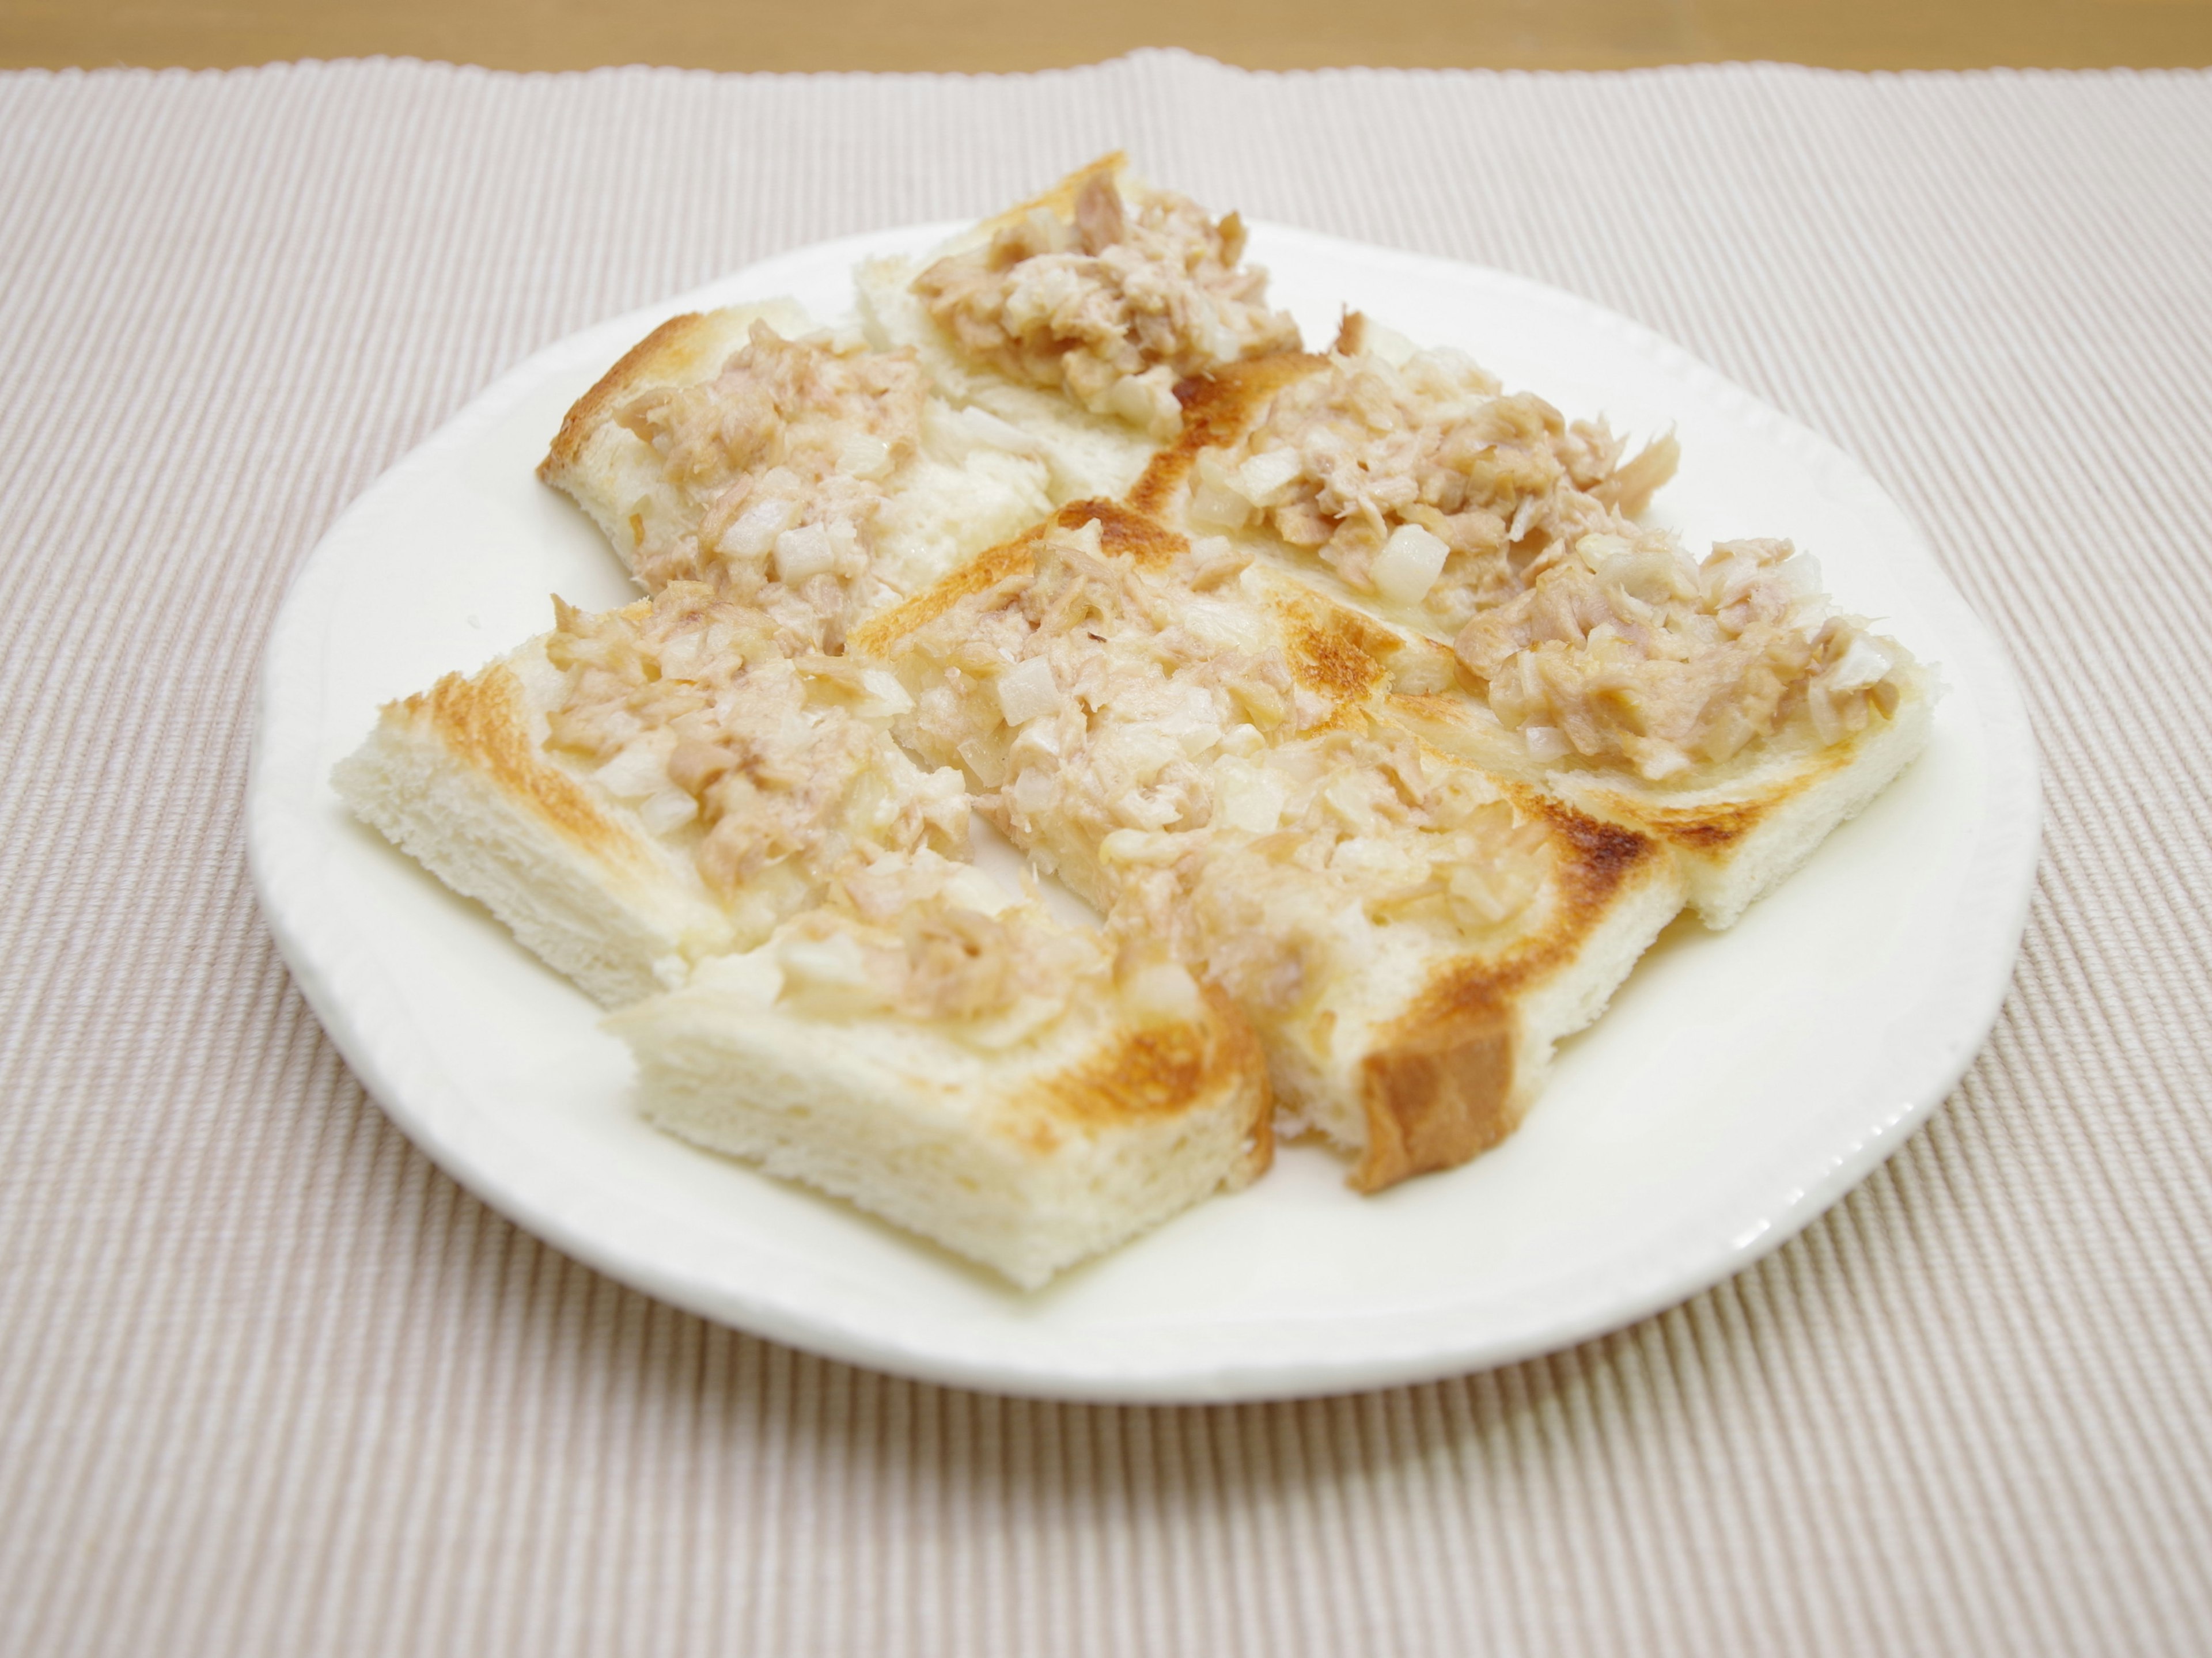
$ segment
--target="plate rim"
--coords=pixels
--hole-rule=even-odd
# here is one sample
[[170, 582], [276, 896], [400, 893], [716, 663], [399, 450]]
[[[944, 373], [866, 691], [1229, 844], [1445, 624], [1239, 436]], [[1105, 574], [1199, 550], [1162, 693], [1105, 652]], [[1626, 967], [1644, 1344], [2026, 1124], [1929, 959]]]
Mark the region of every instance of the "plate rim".
[[409, 483], [512, 412], [591, 337], [642, 334], [673, 313], [774, 292], [781, 271], [926, 247], [960, 227], [956, 221], [867, 232], [789, 250], [663, 301], [587, 325], [530, 354], [502, 373], [358, 495], [332, 521], [294, 574], [265, 640], [257, 686], [246, 806], [247, 865], [266, 925], [305, 1000], [369, 1096], [416, 1146], [472, 1194], [533, 1236], [635, 1289], [714, 1321], [837, 1360], [938, 1384], [1030, 1397], [1114, 1403], [1194, 1403], [1320, 1396], [1433, 1380], [1522, 1360], [1621, 1328], [1701, 1293], [1778, 1248], [1865, 1178], [1946, 1099], [1986, 1042], [2012, 984], [2037, 882], [2043, 808], [2039, 761], [2021, 686], [1999, 641], [1950, 580], [1916, 524], [1854, 457], [1653, 330], [1571, 292], [1506, 270], [1256, 221], [1255, 246], [1343, 258], [1430, 280], [1476, 281], [1581, 318], [1694, 388], [1699, 396], [1788, 447], [1838, 496], [1900, 531], [1920, 594], [1944, 608], [1945, 667], [1972, 679], [1987, 771], [1985, 826], [2006, 814], [1988, 883], [2002, 902], [1988, 929], [2009, 941], [1986, 958], [1942, 1052], [1928, 1058], [1909, 1099], [1849, 1141], [1802, 1157], [1812, 1176], [1793, 1186], [1752, 1229], [1655, 1266], [1608, 1300], [1510, 1339], [1401, 1343], [1345, 1357], [1072, 1367], [915, 1339], [910, 1333], [854, 1323], [768, 1295], [707, 1284], [592, 1228], [589, 1202], [548, 1211], [507, 1171], [484, 1166], [460, 1125], [425, 1105], [438, 1086], [390, 1042], [404, 1013], [362, 975], [312, 902], [313, 816], [278, 785], [283, 756], [316, 738], [283, 672], [345, 550]]

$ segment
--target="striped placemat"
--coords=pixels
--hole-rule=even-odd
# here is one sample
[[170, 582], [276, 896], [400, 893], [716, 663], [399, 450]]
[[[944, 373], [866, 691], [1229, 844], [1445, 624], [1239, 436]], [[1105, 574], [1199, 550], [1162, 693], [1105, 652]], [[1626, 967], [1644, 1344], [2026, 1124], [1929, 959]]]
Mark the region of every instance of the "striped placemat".
[[[2212, 482], [2212, 77], [2195, 73], [1857, 77], [1763, 66], [1583, 76], [1245, 72], [1149, 52], [1094, 69], [1024, 77], [732, 77], [641, 70], [533, 78], [385, 61], [236, 72], [0, 76], [0, 1649], [13, 1654], [1868, 1654], [2192, 1653], [2212, 1643], [2212, 850], [2207, 484]], [[508, 364], [571, 330], [792, 246], [892, 223], [979, 214], [1117, 144], [1158, 179], [1250, 215], [1525, 272], [1636, 316], [1859, 455], [1926, 528], [1949, 572], [2015, 653], [2039, 728], [2050, 791], [2045, 872], [2012, 1000], [1957, 1096], [1855, 1195], [1761, 1266], [1660, 1318], [1550, 1358], [1433, 1386], [1307, 1404], [1166, 1410], [1018, 1403], [879, 1378], [699, 1323], [584, 1270], [490, 1214], [426, 1163], [364, 1097], [288, 982], [247, 888], [240, 816], [257, 656], [289, 575], [348, 499]]]

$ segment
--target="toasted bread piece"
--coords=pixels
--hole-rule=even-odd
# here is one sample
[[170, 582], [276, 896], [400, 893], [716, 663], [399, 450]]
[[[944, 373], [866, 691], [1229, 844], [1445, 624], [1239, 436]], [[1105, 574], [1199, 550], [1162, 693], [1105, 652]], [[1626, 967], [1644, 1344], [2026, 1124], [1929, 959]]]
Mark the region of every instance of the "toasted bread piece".
[[672, 580], [703, 580], [769, 612], [831, 650], [849, 621], [920, 587], [1049, 511], [1046, 468], [1032, 441], [999, 422], [957, 410], [928, 392], [909, 353], [867, 351], [858, 335], [817, 332], [792, 301], [779, 301], [672, 319], [623, 357], [570, 410], [539, 472], [589, 513], [642, 587], [652, 592]]
[[1521, 592], [1546, 565], [1548, 550], [1591, 531], [1615, 529], [1635, 516], [1674, 471], [1679, 454], [1672, 435], [1662, 435], [1632, 458], [1603, 422], [1571, 421], [1532, 392], [1509, 392], [1462, 352], [1419, 349], [1352, 313], [1328, 355], [1290, 353], [1216, 369], [1181, 389], [1186, 413], [1181, 436], [1132, 494], [1133, 503], [1195, 534], [1255, 531], [1256, 544], [1309, 576], [1323, 578], [1391, 620], [1448, 641], [1474, 616]]
[[1418, 741], [1385, 718], [1395, 640], [1384, 629], [1267, 573], [1206, 563], [1184, 539], [1126, 508], [1085, 502], [856, 633], [850, 648], [896, 665], [917, 703], [902, 733], [927, 759], [963, 765], [981, 791], [978, 809], [1041, 864], [1135, 935], [1173, 940], [1181, 957], [1231, 993], [1260, 1032], [1279, 1100], [1359, 1160], [1352, 1179], [1364, 1190], [1464, 1161], [1510, 1133], [1540, 1085], [1555, 1042], [1590, 1020], [1682, 901], [1675, 870], [1649, 837], [1592, 822], [1529, 789], [1514, 790]]
[[[1130, 503], [1181, 534], [1220, 542], [1304, 583], [1321, 600], [1363, 613], [1398, 640], [1391, 717], [1441, 748], [1492, 773], [1536, 786], [1580, 812], [1654, 836], [1676, 858], [1691, 902], [1708, 925], [1723, 928], [1802, 862], [1826, 834], [1874, 799], [1925, 744], [1936, 687], [1905, 649], [1820, 598], [1788, 543], [1727, 543], [1700, 564], [1627, 517], [1673, 471], [1671, 438], [1628, 460], [1603, 426], [1571, 425], [1534, 398], [1508, 396], [1457, 353], [1416, 353], [1401, 339], [1370, 351], [1379, 332], [1354, 314], [1329, 356], [1298, 353], [1232, 365], [1184, 386], [1185, 427], [1131, 490]], [[1337, 455], [1341, 471], [1316, 473], [1308, 457]], [[1400, 422], [1385, 429], [1364, 423], [1386, 406]]]
[[1503, 726], [1486, 704], [1464, 695], [1393, 697], [1390, 716], [1446, 752], [1467, 757], [1501, 775], [1528, 775], [1545, 793], [1593, 818], [1632, 828], [1664, 845], [1681, 872], [1687, 901], [1707, 926], [1723, 930], [1804, 864], [1831, 832], [1869, 805], [1926, 746], [1936, 694], [1927, 670], [1908, 663], [1896, 676], [1899, 700], [1893, 710], [1825, 743], [1805, 720], [1796, 721], [1729, 762], [1660, 782], [1647, 781], [1620, 768], [1577, 763], [1571, 756], [1534, 763], [1518, 734]]
[[1186, 198], [1143, 183], [1117, 152], [1080, 168], [1040, 197], [979, 223], [921, 258], [871, 260], [856, 273], [864, 327], [881, 349], [912, 348], [941, 395], [999, 416], [1033, 438], [1051, 464], [1057, 500], [1119, 497], [1181, 423], [1174, 389], [1182, 378], [1238, 359], [1295, 347], [1296, 325], [1264, 305], [1265, 272], [1241, 264], [1244, 229], [1234, 213], [1215, 222]]
[[826, 914], [799, 917], [759, 951], [705, 964], [685, 987], [622, 1011], [607, 1022], [637, 1056], [644, 1114], [673, 1133], [849, 1200], [1032, 1289], [1067, 1266], [1151, 1229], [1216, 1191], [1239, 1189], [1268, 1165], [1273, 1134], [1265, 1067], [1249, 1029], [1231, 1004], [1164, 959], [1115, 962], [1096, 932], [1060, 926], [1034, 903], [991, 919], [962, 911], [963, 964], [1026, 934], [1027, 957], [1007, 974], [1022, 993], [1004, 1010], [987, 1000], [962, 1019], [927, 1003], [913, 1007], [866, 974], [864, 952], [896, 973], [917, 954], [916, 931], [943, 925], [948, 912], [924, 902], [883, 929]]
[[674, 584], [653, 599], [592, 617], [557, 606], [560, 626], [472, 676], [449, 675], [427, 691], [387, 705], [364, 745], [338, 767], [332, 780], [348, 806], [456, 891], [482, 902], [535, 954], [611, 1007], [682, 982], [696, 961], [759, 944], [781, 919], [816, 903], [847, 865], [963, 850], [968, 809], [957, 774], [919, 771], [888, 735], [888, 719], [906, 700], [888, 674], [872, 689], [856, 666], [834, 659], [778, 656], [769, 619], [694, 584]]

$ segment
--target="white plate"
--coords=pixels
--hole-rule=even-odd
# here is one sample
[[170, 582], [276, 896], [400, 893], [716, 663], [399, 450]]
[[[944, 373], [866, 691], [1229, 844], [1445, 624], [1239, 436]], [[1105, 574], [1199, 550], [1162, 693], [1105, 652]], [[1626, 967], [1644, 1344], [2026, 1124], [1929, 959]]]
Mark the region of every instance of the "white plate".
[[932, 244], [944, 226], [805, 248], [558, 343], [508, 374], [355, 502], [307, 562], [281, 610], [264, 666], [247, 819], [252, 865], [270, 924], [301, 989], [365, 1086], [428, 1156], [496, 1210], [600, 1271], [699, 1314], [836, 1357], [921, 1378], [1013, 1393], [1097, 1400], [1198, 1400], [1301, 1395], [1432, 1378], [1549, 1351], [1662, 1309], [1741, 1268], [1803, 1226], [1886, 1157], [1953, 1086], [1996, 1017], [2021, 932], [2037, 856], [2039, 799], [2030, 730], [2008, 665], [1899, 509], [1853, 461], [1656, 336], [1586, 301], [1504, 274], [1256, 226], [1252, 247], [1310, 338], [1328, 338], [1346, 301], [1422, 341], [1462, 345], [1507, 382], [1642, 434], [1677, 424], [1686, 459], [1662, 512], [1690, 540], [1785, 533], [1814, 552], [1846, 606], [1882, 617], [1946, 679], [1930, 750], [1895, 786], [1727, 935], [1680, 921], [1638, 968], [1595, 1028], [1567, 1045], [1547, 1095], [1510, 1142], [1466, 1168], [1360, 1199], [1325, 1153], [1290, 1147], [1267, 1177], [1029, 1296], [851, 1210], [653, 1133], [629, 1108], [629, 1062], [586, 999], [343, 811], [326, 780], [386, 700], [483, 662], [549, 625], [550, 592], [593, 608], [635, 596], [586, 520], [532, 475], [566, 406], [651, 325], [676, 311], [790, 294], [825, 319], [847, 312], [855, 259]]

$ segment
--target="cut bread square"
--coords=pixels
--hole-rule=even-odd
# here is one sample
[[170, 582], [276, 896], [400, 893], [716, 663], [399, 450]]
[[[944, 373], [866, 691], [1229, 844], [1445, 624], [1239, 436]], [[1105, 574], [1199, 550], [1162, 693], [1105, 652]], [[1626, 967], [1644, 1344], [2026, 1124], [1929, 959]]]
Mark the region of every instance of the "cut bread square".
[[583, 507], [647, 592], [672, 580], [701, 580], [770, 612], [812, 645], [835, 650], [843, 626], [941, 576], [975, 552], [1010, 537], [1050, 510], [1047, 469], [1032, 440], [1004, 423], [930, 394], [908, 353], [869, 351], [857, 333], [817, 331], [793, 301], [777, 301], [672, 318], [629, 353], [568, 412], [539, 473]]
[[333, 785], [349, 808], [456, 891], [483, 902], [529, 950], [611, 1007], [682, 982], [700, 959], [758, 944], [781, 920], [818, 902], [832, 879], [882, 857], [963, 853], [969, 810], [957, 774], [920, 770], [888, 734], [904, 694], [889, 675], [867, 676], [842, 659], [780, 656], [770, 619], [694, 584], [674, 584], [651, 600], [591, 616], [558, 606], [560, 626], [472, 676], [450, 675], [428, 690], [386, 706], [366, 743], [336, 769]]
[[1072, 173], [1042, 195], [965, 229], [921, 258], [869, 260], [855, 273], [864, 328], [879, 348], [914, 349], [935, 389], [951, 402], [994, 414], [1029, 436], [1050, 464], [1056, 501], [1119, 498], [1133, 487], [1152, 456], [1180, 428], [1179, 381], [1228, 362], [1296, 347], [1296, 324], [1265, 305], [1265, 272], [1242, 264], [1244, 231], [1235, 213], [1214, 220], [1187, 198], [1142, 181], [1117, 152]]
[[909, 953], [920, 911], [883, 930], [824, 916], [799, 917], [759, 951], [704, 964], [684, 987], [623, 1009], [606, 1022], [635, 1054], [644, 1115], [678, 1136], [842, 1198], [1033, 1289], [1060, 1271], [1150, 1230], [1214, 1193], [1241, 1188], [1267, 1165], [1273, 1143], [1266, 1070], [1249, 1028], [1220, 993], [1204, 992], [1184, 969], [1162, 959], [1115, 964], [1097, 932], [1066, 929], [1030, 906], [1017, 925], [1044, 936], [1076, 961], [1058, 983], [1027, 966], [1015, 1006], [966, 1020], [890, 1006], [859, 964], [865, 938], [879, 957]]

